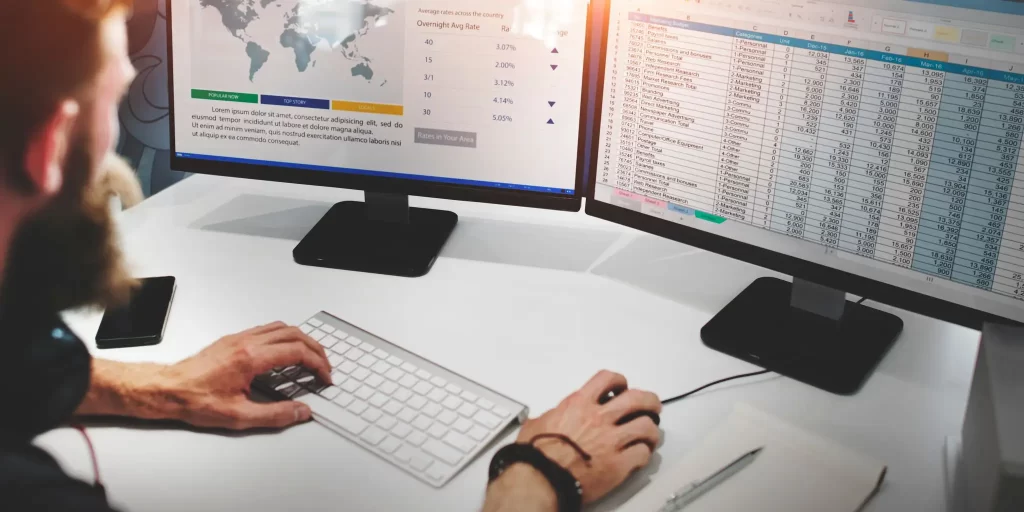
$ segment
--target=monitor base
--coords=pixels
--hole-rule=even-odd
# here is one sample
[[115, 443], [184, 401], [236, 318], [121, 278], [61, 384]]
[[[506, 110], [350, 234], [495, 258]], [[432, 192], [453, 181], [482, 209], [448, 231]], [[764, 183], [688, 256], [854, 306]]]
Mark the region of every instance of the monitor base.
[[455, 212], [408, 207], [408, 197], [367, 193], [367, 202], [348, 201], [335, 204], [293, 250], [294, 261], [303, 265], [407, 277], [419, 277], [428, 273], [458, 221]]
[[902, 330], [904, 322], [897, 316], [845, 300], [845, 294], [839, 295], [838, 314], [834, 320], [792, 305], [798, 303], [793, 284], [775, 278], [761, 278], [756, 280], [702, 328], [701, 337], [708, 347], [832, 393], [850, 395], [858, 391], [888, 351]]

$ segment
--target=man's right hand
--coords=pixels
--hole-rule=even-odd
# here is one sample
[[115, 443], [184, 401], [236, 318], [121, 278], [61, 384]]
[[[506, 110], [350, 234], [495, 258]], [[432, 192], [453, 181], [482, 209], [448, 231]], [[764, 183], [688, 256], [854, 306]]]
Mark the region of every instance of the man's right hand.
[[[646, 465], [660, 442], [660, 432], [650, 417], [642, 416], [622, 425], [616, 424], [625, 416], [638, 411], [662, 412], [660, 400], [654, 393], [628, 389], [625, 376], [603, 370], [595, 376], [582, 388], [565, 399], [554, 409], [537, 418], [528, 420], [521, 429], [517, 442], [530, 443], [538, 434], [561, 434], [572, 440], [592, 458], [585, 462], [578, 452], [565, 441], [552, 438], [541, 438], [533, 445], [550, 459], [570, 471], [582, 486], [584, 504], [596, 501], [621, 484], [634, 471]], [[518, 507], [506, 500], [513, 494], [518, 498], [552, 496], [550, 487], [541, 476], [530, 474], [533, 470], [514, 465], [516, 472], [508, 471], [509, 481], [502, 482], [506, 475], [500, 477], [489, 494], [485, 510], [514, 510]], [[611, 391], [620, 393], [614, 398], [602, 406], [598, 399]], [[539, 484], [545, 488], [532, 489]]]

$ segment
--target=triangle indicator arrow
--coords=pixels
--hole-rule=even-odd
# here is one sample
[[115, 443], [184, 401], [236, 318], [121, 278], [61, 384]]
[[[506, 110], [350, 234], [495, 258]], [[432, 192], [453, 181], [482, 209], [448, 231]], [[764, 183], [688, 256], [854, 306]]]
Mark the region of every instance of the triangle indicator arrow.
[[556, 102], [554, 101], [548, 101], [550, 107], [553, 107], [554, 106]]
[[552, 64], [551, 67], [552, 70], [556, 70], [558, 67], [558, 65]]
[[553, 120], [554, 119], [549, 119], [546, 124], [552, 125], [555, 124]]
[[559, 52], [557, 48], [555, 48], [550, 52], [553, 54], [558, 54]]

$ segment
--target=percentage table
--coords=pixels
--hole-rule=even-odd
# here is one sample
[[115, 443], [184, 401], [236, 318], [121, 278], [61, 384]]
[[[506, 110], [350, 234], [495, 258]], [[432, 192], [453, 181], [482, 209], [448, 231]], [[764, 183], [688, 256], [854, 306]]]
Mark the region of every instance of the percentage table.
[[1024, 183], [1014, 174], [1023, 161], [1019, 150], [1024, 129], [1024, 75], [933, 60], [629, 12], [625, 44], [613, 69], [605, 123], [617, 146], [605, 145], [598, 182], [672, 208], [712, 212], [714, 217], [759, 227], [867, 258], [1024, 300]]

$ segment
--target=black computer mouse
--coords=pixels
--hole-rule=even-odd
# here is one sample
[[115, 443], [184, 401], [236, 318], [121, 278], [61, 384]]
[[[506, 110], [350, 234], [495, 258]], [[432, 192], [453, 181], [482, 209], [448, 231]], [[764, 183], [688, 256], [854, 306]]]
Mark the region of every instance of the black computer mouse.
[[[660, 416], [656, 413], [652, 411], [636, 411], [626, 415], [616, 422], [617, 425], [623, 425], [637, 418], [644, 416], [650, 417], [656, 426], [660, 425]], [[599, 397], [598, 402], [601, 405], [606, 404], [626, 390], [623, 388], [618, 388], [609, 391]]]

